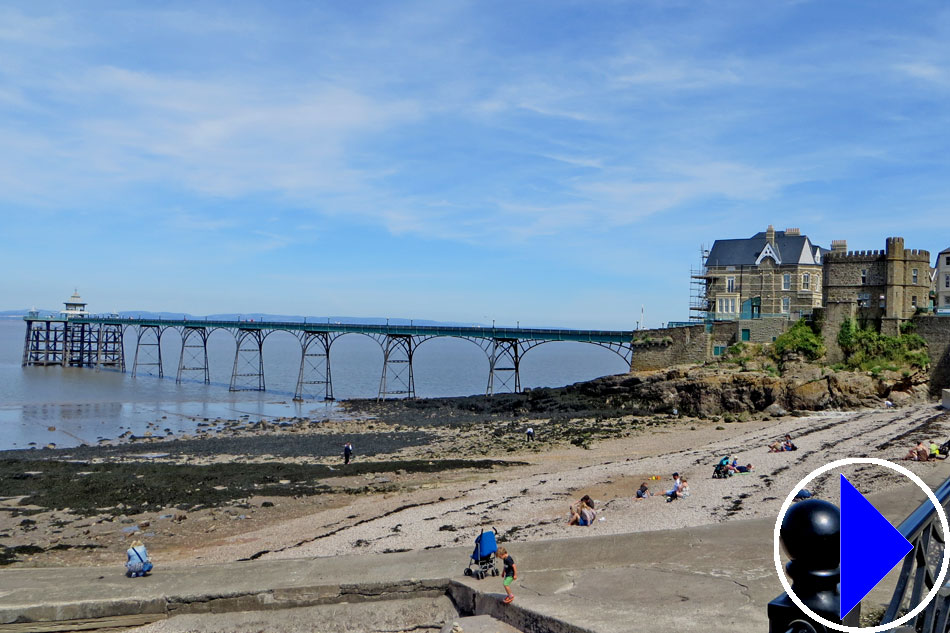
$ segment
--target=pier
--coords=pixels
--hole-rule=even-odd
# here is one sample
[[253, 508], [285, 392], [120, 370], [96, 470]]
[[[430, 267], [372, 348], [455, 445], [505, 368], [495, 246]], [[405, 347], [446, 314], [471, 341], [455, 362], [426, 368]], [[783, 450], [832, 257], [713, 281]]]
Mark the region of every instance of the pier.
[[384, 355], [378, 394], [378, 399], [415, 397], [413, 358], [418, 347], [430, 339], [452, 337], [472, 342], [486, 354], [489, 364], [486, 394], [521, 391], [520, 365], [525, 353], [542, 344], [560, 341], [588, 343], [608, 349], [619, 355], [629, 366], [633, 360], [635, 331], [588, 330], [461, 326], [347, 324], [330, 322], [128, 318], [87, 314], [77, 294], [59, 316], [41, 316], [34, 312], [24, 317], [26, 332], [22, 360], [22, 366], [62, 366], [127, 371], [124, 338], [131, 335], [136, 343], [130, 371], [133, 377], [143, 370], [150, 370], [164, 378], [161, 343], [170, 330], [180, 335], [181, 345], [176, 380], [193, 379], [209, 383], [208, 338], [219, 329], [234, 337], [236, 346], [229, 388], [233, 391], [266, 389], [263, 351], [265, 340], [273, 333], [283, 331], [296, 337], [300, 345], [299, 368], [294, 398], [317, 397], [332, 401], [331, 349], [334, 342], [344, 335], [355, 334], [366, 336], [379, 343]]

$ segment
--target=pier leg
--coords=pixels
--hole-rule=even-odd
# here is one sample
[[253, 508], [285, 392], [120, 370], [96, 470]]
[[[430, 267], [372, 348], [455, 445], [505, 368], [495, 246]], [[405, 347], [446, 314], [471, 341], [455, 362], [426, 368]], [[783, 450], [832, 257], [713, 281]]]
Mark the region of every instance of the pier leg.
[[[208, 334], [207, 329], [202, 327], [185, 327], [182, 332], [182, 344], [176, 379], [176, 383], [181, 383], [184, 372], [192, 371], [201, 373], [205, 384], [210, 384], [210, 376], [208, 362], [207, 344]], [[196, 339], [201, 342], [194, 342]]]
[[[132, 376], [136, 377], [139, 367], [153, 366], [157, 366], [157, 374], [159, 378], [163, 378], [163, 370], [161, 352], [161, 339], [162, 331], [159, 326], [145, 325], [137, 326], [137, 337], [135, 357], [133, 363]], [[154, 342], [148, 340], [148, 334], [153, 334]], [[152, 350], [150, 359], [148, 356], [149, 351], [147, 350]]]
[[415, 398], [412, 358], [414, 349], [412, 336], [398, 335], [387, 335], [385, 339], [384, 352], [384, 359], [378, 400], [383, 400], [390, 396], [396, 397]]
[[236, 347], [230, 387], [230, 391], [252, 390], [265, 391], [264, 371], [262, 351], [263, 342], [266, 336], [261, 330], [239, 330], [236, 336]]
[[490, 357], [490, 370], [487, 390], [486, 394], [490, 396], [497, 392], [500, 393], [505, 392], [520, 393], [521, 389], [520, 380], [520, 356], [521, 352], [518, 339], [493, 339], [492, 351]]
[[334, 339], [326, 333], [303, 332], [300, 338], [301, 344], [301, 360], [294, 400], [303, 400], [305, 395], [305, 385], [323, 385], [324, 400], [333, 400], [332, 383], [330, 365], [330, 348]]
[[30, 347], [31, 335], [33, 328], [33, 321], [26, 321], [26, 329], [23, 352], [21, 363], [21, 367], [29, 365], [30, 353]]

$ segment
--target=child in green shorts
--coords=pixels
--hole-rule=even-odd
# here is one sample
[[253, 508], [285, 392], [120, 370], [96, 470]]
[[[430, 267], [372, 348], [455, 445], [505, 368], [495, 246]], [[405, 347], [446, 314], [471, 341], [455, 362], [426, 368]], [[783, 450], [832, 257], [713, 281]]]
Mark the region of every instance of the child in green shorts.
[[504, 547], [499, 547], [495, 555], [502, 560], [504, 564], [504, 573], [502, 574], [504, 579], [504, 587], [507, 595], [503, 602], [507, 604], [514, 600], [514, 595], [510, 587], [513, 581], [517, 579], [517, 569], [513, 558]]

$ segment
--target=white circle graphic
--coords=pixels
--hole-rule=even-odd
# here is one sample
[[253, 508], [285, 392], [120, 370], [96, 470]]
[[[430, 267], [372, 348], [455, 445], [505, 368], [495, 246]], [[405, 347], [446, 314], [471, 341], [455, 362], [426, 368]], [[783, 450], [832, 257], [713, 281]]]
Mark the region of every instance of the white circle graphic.
[[949, 552], [945, 549], [939, 575], [930, 592], [913, 610], [895, 621], [871, 627], [858, 627], [842, 625], [828, 620], [820, 616], [804, 604], [793, 591], [783, 569], [780, 553], [780, 531], [781, 523], [798, 492], [814, 479], [827, 471], [846, 466], [858, 464], [872, 464], [891, 469], [907, 477], [923, 490], [936, 509], [940, 520], [944, 535], [950, 534], [947, 515], [933, 491], [925, 484], [921, 478], [903, 466], [879, 458], [846, 458], [829, 463], [811, 472], [794, 487], [784, 502], [776, 521], [774, 531], [774, 558], [778, 577], [789, 597], [806, 615], [830, 629], [847, 633], [880, 633], [904, 624], [917, 616], [938, 594], [944, 583], [950, 561]]

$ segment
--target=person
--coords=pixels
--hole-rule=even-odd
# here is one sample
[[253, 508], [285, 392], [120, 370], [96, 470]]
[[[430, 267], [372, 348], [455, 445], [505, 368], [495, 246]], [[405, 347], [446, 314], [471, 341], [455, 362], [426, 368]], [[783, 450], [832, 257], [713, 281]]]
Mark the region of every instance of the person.
[[131, 547], [127, 550], [126, 577], [137, 577], [144, 576], [152, 570], [153, 566], [145, 546], [140, 540], [135, 540], [131, 543]]
[[570, 507], [571, 516], [568, 525], [588, 526], [592, 525], [596, 515], [594, 508], [594, 502], [588, 495], [584, 495], [579, 501]]
[[531, 443], [534, 439], [534, 431], [532, 427], [529, 427], [526, 431], [526, 441]]
[[774, 443], [769, 446], [769, 452], [775, 452], [792, 451], [797, 450], [797, 446], [791, 441], [791, 437], [789, 434], [785, 434], [783, 441], [779, 441]]
[[808, 490], [803, 488], [797, 492], [792, 501], [799, 501], [808, 499], [812, 497], [812, 493]]
[[352, 443], [348, 442], [344, 446], [343, 457], [344, 455], [344, 463], [345, 465], [349, 464], [353, 451]]
[[892, 408], [895, 406], [893, 402], [888, 399], [889, 400], [885, 400], [885, 407], [888, 408]]
[[676, 494], [679, 490], [682, 484], [679, 473], [675, 471], [672, 476], [673, 481], [673, 485], [671, 489], [665, 492], [664, 494], [668, 499], [666, 500], [670, 501], [676, 498]]
[[929, 459], [933, 460], [940, 459], [940, 448], [938, 444], [932, 439], [929, 448]]
[[642, 482], [639, 488], [636, 492], [636, 500], [638, 500], [652, 496], [647, 486], [646, 482]]
[[495, 554], [497, 558], [502, 559], [504, 565], [503, 578], [503, 585], [507, 595], [503, 602], [507, 604], [511, 603], [514, 599], [514, 595], [511, 589], [511, 585], [517, 578], [517, 571], [514, 559], [507, 551], [505, 547], [499, 547]]
[[753, 466], [750, 462], [748, 465], [742, 466], [740, 465], [736, 467], [737, 472], [740, 473], [745, 473], [752, 472], [753, 468]]
[[737, 455], [733, 455], [731, 463], [727, 463], [727, 469], [734, 473], [739, 472], [738, 467], [738, 462]]
[[671, 502], [677, 499], [681, 499], [686, 497], [690, 495], [688, 481], [685, 477], [681, 479], [679, 487], [667, 497], [667, 502]]
[[929, 457], [930, 452], [929, 450], [922, 440], [914, 447], [912, 447], [903, 459], [915, 461], [927, 461]]

